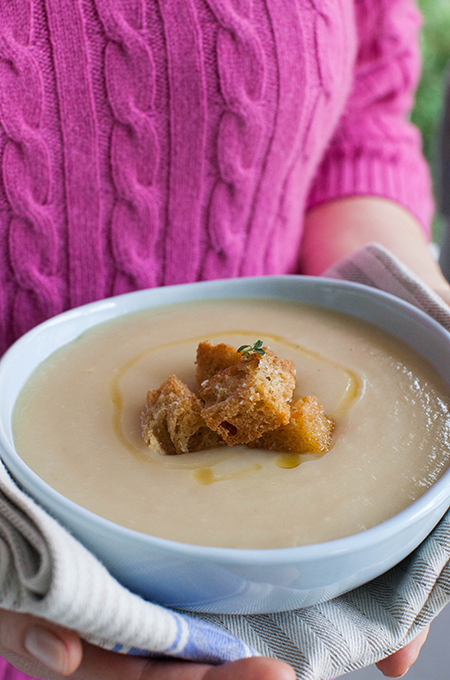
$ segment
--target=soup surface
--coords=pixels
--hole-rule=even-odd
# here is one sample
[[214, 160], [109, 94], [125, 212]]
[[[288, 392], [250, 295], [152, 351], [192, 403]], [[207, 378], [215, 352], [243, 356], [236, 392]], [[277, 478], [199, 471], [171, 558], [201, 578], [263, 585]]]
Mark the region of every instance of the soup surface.
[[[449, 394], [434, 369], [408, 347], [377, 328], [344, 315], [280, 300], [226, 300], [172, 305], [130, 315], [95, 327], [49, 357], [30, 378], [16, 404], [13, 427], [16, 450], [28, 465], [52, 487], [76, 503], [120, 525], [152, 535], [193, 544], [240, 548], [278, 548], [326, 541], [350, 535], [376, 525], [407, 507], [437, 480], [449, 465], [450, 445]], [[323, 456], [284, 454], [237, 446], [175, 456], [162, 456], [149, 450], [142, 439], [140, 420], [148, 389], [157, 388], [172, 372], [194, 389], [196, 346], [204, 339], [239, 346], [261, 339], [280, 356], [294, 361], [297, 371], [296, 397], [314, 393], [336, 423], [331, 450]]]

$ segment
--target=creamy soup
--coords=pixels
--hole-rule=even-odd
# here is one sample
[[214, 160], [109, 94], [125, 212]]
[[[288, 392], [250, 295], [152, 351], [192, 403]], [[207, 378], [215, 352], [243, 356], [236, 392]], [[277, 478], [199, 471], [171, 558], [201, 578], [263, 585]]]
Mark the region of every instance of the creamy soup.
[[[240, 548], [278, 548], [320, 542], [347, 536], [376, 525], [407, 507], [437, 480], [448, 466], [450, 449], [449, 396], [434, 369], [408, 347], [375, 327], [347, 316], [294, 303], [266, 300], [219, 300], [168, 306], [135, 314], [97, 326], [52, 355], [32, 376], [19, 397], [14, 414], [14, 439], [18, 453], [32, 469], [52, 487], [76, 503], [120, 525], [160, 537], [195, 544]], [[148, 389], [155, 388], [172, 373], [195, 389], [195, 355], [198, 342], [207, 339], [237, 346], [261, 339], [280, 356], [294, 361], [297, 371], [296, 397], [315, 394], [336, 423], [331, 450], [323, 456], [283, 454], [237, 446], [175, 456], [162, 456], [148, 449], [142, 439], [140, 419]]]

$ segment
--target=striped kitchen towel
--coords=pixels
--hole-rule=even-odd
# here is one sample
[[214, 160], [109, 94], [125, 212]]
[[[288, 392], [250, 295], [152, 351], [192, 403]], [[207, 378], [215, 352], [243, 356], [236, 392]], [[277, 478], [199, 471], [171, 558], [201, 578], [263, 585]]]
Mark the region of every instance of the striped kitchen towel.
[[[32, 613], [78, 631], [86, 639], [108, 649], [131, 654], [163, 655], [218, 664], [256, 654], [282, 658], [294, 667], [300, 680], [325, 680], [373, 663], [406, 644], [437, 615], [450, 598], [450, 514], [446, 515], [425, 541], [404, 561], [380, 577], [338, 598], [307, 608], [275, 614], [237, 616], [233, 615], [189, 614], [173, 611], [143, 600], [120, 585], [106, 570], [97, 559], [15, 485], [4, 467], [0, 465], [0, 606], [12, 610]], [[355, 281], [387, 291], [419, 307], [450, 330], [450, 309], [430, 290], [386, 250], [372, 243], [326, 272], [327, 276]]]

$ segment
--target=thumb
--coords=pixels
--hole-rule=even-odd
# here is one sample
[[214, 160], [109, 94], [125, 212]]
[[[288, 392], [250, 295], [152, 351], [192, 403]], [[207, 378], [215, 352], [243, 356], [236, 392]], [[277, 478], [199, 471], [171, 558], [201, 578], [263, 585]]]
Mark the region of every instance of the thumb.
[[81, 663], [82, 657], [82, 646], [81, 641], [77, 633], [57, 626], [42, 619], [30, 615], [7, 611], [0, 609], [0, 654], [15, 667], [34, 677], [50, 677], [56, 674], [64, 676], [73, 673]]
[[416, 660], [429, 632], [429, 625], [424, 629], [408, 644], [393, 654], [376, 663], [377, 668], [387, 677], [401, 677], [406, 673]]

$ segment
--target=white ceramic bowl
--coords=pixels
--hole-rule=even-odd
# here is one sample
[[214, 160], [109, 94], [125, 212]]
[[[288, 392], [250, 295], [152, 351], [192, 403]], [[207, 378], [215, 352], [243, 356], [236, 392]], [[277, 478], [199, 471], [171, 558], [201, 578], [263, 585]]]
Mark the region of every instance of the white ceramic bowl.
[[400, 561], [422, 541], [437, 523], [450, 505], [450, 471], [446, 472], [422, 497], [396, 516], [369, 530], [346, 538], [316, 545], [270, 550], [244, 550], [195, 546], [152, 537], [121, 527], [86, 510], [67, 499], [46, 484], [21, 460], [14, 448], [11, 423], [14, 404], [24, 384], [35, 368], [53, 352], [96, 324], [135, 311], [176, 302], [210, 298], [257, 297], [305, 302], [352, 315], [371, 322], [405, 341], [434, 365], [450, 388], [450, 335], [441, 326], [412, 306], [394, 297], [361, 285], [324, 279], [286, 276], [242, 279], [190, 284], [137, 292], [90, 304], [62, 314], [42, 324], [21, 338], [6, 354], [0, 363], [0, 454], [10, 471], [25, 490], [65, 525], [94, 553], [99, 557], [114, 576], [132, 591], [160, 604], [196, 611], [239, 614], [274, 612], [306, 606], [337, 596], [379, 575]]

